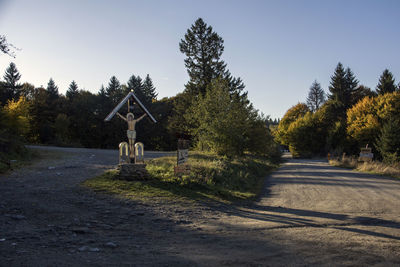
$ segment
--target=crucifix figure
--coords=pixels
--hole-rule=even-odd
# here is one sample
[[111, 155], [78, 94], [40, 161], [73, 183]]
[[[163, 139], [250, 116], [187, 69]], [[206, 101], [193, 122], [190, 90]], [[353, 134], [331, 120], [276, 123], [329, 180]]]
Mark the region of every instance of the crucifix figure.
[[[136, 138], [136, 132], [135, 127], [136, 123], [143, 119], [146, 115], [154, 123], [156, 123], [156, 120], [147, 109], [136, 96], [133, 91], [130, 91], [118, 104], [107, 116], [103, 121], [110, 121], [116, 114], [122, 119], [127, 122], [128, 126], [127, 135], [129, 142], [129, 144], [125, 142], [120, 143], [120, 163], [121, 161], [121, 155], [123, 155], [123, 148], [128, 146], [129, 154], [129, 160], [128, 164], [136, 164], [135, 142]], [[140, 110], [145, 113], [136, 120], [133, 114], [133, 107], [136, 103]], [[127, 103], [128, 105], [128, 112], [125, 117], [117, 112]], [[143, 153], [143, 144], [139, 143], [141, 144], [142, 151]], [[143, 160], [143, 154], [142, 157]]]
[[117, 112], [116, 114], [122, 119], [126, 121], [128, 124], [127, 136], [129, 141], [129, 144], [130, 158], [134, 158], [135, 153], [134, 150], [134, 146], [136, 137], [136, 133], [135, 128], [136, 123], [143, 119], [147, 114], [146, 113], [142, 115], [142, 116], [135, 120], [134, 117], [133, 113], [130, 113], [130, 112], [125, 116], [127, 117], [122, 116], [121, 114]]

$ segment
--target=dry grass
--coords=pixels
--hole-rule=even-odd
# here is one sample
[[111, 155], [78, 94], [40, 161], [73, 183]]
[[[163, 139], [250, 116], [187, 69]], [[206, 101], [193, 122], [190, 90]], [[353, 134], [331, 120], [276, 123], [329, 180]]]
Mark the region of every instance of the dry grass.
[[341, 167], [353, 169], [359, 171], [364, 172], [381, 175], [393, 177], [400, 178], [400, 163], [392, 164], [386, 164], [378, 161], [366, 162], [358, 162], [357, 158], [353, 157], [344, 157], [340, 159], [331, 159], [329, 162], [331, 165]]

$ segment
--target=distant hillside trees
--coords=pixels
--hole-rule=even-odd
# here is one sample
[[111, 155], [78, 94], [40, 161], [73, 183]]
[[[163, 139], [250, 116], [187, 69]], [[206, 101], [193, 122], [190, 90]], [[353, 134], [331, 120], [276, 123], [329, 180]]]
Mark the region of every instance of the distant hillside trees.
[[[124, 96], [129, 90], [127, 85], [121, 84], [115, 76], [111, 77], [107, 87], [102, 87], [96, 95], [86, 90], [80, 90], [76, 82], [72, 81], [66, 91], [66, 97], [59, 93], [59, 89], [54, 80], [50, 78], [46, 88], [38, 87], [28, 83], [19, 84], [20, 75], [14, 63], [7, 69], [4, 76], [5, 80], [0, 82], [0, 89], [1, 95], [4, 99], [0, 106], [0, 148], [3, 140], [7, 143], [10, 136], [18, 136], [31, 143], [35, 143], [92, 147], [111, 148], [117, 147], [118, 143], [126, 139], [126, 123], [116, 118], [105, 124], [104, 119], [107, 115]], [[156, 118], [159, 123], [155, 125], [146, 120], [137, 125], [138, 133], [138, 140], [145, 143], [146, 149], [156, 149], [167, 150], [174, 149], [176, 145], [176, 137], [167, 130], [168, 118], [172, 111], [172, 101], [167, 98], [157, 102], [157, 92], [149, 74], [142, 82], [139, 76], [132, 75], [139, 86], [131, 89], [140, 89], [141, 99]], [[136, 107], [134, 111], [135, 115], [141, 115], [142, 111]], [[123, 109], [122, 113], [127, 112]]]

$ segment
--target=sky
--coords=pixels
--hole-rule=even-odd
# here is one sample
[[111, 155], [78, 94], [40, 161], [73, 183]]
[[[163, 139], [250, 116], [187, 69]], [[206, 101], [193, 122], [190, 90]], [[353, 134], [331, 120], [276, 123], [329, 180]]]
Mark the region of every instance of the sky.
[[1, 79], [10, 62], [14, 62], [22, 76], [20, 81], [46, 87], [50, 78], [54, 79], [60, 92], [64, 94], [73, 79], [80, 88], [96, 94], [102, 85], [106, 86], [114, 74], [121, 83], [126, 83], [131, 75], [138, 75], [143, 78], [149, 73], [158, 93], [158, 98], [171, 97], [182, 91], [189, 78], [184, 63], [184, 56], [179, 50], [179, 42], [196, 19], [200, 17], [224, 39], [225, 50], [222, 57], [231, 73], [244, 81], [250, 100], [259, 111], [274, 118], [281, 118], [292, 105], [305, 101], [310, 87], [316, 79], [327, 93], [332, 74], [338, 62], [352, 69], [360, 83], [374, 89], [383, 70], [388, 68], [396, 79], [396, 83], [400, 81], [400, 1], [366, 0], [329, 1], [293, 0], [265, 1], [247, 0], [207, 0], [197, 1], [159, 0], [133, 1], [71, 0], [67, 1], [49, 0], [0, 0], [0, 35], [5, 35], [8, 42], [19, 48], [15, 58], [0, 53], [0, 71]]

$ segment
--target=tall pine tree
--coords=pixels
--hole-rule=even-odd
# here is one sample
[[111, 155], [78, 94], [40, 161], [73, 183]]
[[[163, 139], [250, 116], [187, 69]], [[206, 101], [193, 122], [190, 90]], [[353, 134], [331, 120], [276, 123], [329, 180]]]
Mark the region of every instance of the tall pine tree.
[[14, 63], [12, 62], [11, 62], [5, 73], [3, 77], [5, 82], [3, 84], [3, 92], [1, 92], [1, 101], [4, 105], [8, 100], [14, 99], [18, 99], [20, 95], [20, 90], [22, 86], [17, 82], [20, 80], [21, 76]]
[[106, 94], [107, 96], [111, 101], [114, 105], [118, 103], [122, 100], [123, 94], [120, 82], [119, 81], [115, 76], [110, 77], [110, 81], [106, 89]]
[[[127, 88], [129, 91], [133, 91], [136, 96], [142, 101], [145, 101], [145, 96], [144, 92], [143, 83], [141, 77], [139, 76], [132, 75], [128, 81], [127, 84]], [[126, 93], [128, 93], [127, 91]]]
[[310, 109], [313, 113], [314, 112], [320, 108], [321, 106], [325, 101], [325, 94], [319, 83], [315, 80], [311, 86], [309, 92], [307, 99], [307, 105]]
[[385, 69], [380, 77], [379, 82], [376, 88], [377, 93], [381, 95], [385, 94], [386, 93], [391, 93], [397, 90], [395, 83], [395, 80], [392, 73], [387, 69]]
[[244, 85], [240, 78], [233, 78], [229, 71], [226, 68], [226, 63], [221, 58], [224, 49], [223, 40], [217, 33], [213, 31], [212, 27], [208, 25], [199, 17], [187, 32], [179, 44], [181, 52], [185, 54], [186, 58], [184, 62], [190, 79], [186, 86], [186, 90], [193, 95], [204, 94], [208, 85], [210, 84], [213, 79], [220, 78], [227, 79], [230, 91], [230, 92], [240, 94], [244, 87]]
[[56, 85], [53, 79], [51, 77], [46, 88], [50, 101], [52, 101], [58, 99], [59, 97], [58, 87]]
[[154, 99], [155, 101], [156, 99], [158, 94], [156, 93], [156, 89], [153, 84], [152, 80], [149, 75], [148, 73], [146, 76], [146, 77], [143, 82], [143, 90], [145, 97], [147, 103], [152, 103]]
[[78, 86], [76, 82], [74, 81], [72, 81], [68, 88], [67, 92], [66, 93], [66, 97], [70, 100], [72, 100], [78, 93]]
[[329, 88], [330, 94], [328, 97], [330, 100], [334, 100], [336, 104], [339, 108], [340, 116], [345, 117], [346, 115], [346, 110], [351, 107], [354, 103], [354, 96], [356, 93], [358, 82], [350, 68], [344, 69], [342, 64], [339, 62], [331, 79]]
[[348, 97], [348, 101], [350, 102], [345, 102], [346, 109], [350, 108], [352, 106], [357, 102], [356, 95], [357, 90], [358, 86], [358, 81], [355, 77], [354, 74], [349, 67], [347, 68], [346, 69], [345, 75], [346, 83], [346, 89]]

